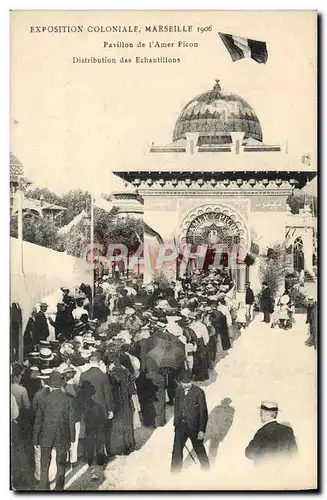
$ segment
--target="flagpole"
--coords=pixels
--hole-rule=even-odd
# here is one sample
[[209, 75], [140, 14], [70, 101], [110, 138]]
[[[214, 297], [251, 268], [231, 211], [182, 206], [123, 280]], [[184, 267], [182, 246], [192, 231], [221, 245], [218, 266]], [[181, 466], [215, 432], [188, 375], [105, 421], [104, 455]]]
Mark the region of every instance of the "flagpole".
[[[19, 175], [18, 178], [17, 206], [18, 233], [17, 235], [18, 239], [19, 264], [18, 265], [19, 269], [18, 270], [21, 276], [22, 284], [25, 289], [24, 274], [24, 263], [23, 240], [23, 186], [23, 180], [21, 175]], [[19, 329], [18, 344], [18, 358], [21, 362], [23, 359], [23, 335], [22, 322]], [[23, 322], [23, 316], [22, 319]]]
[[94, 304], [95, 283], [94, 268], [94, 247], [93, 249], [94, 243], [94, 199], [92, 193], [91, 195], [91, 204], [90, 211], [91, 209], [90, 220], [90, 234], [91, 254], [91, 258], [92, 280], [92, 306], [91, 310], [92, 314], [91, 315], [93, 320]]
[[23, 177], [19, 176], [18, 183], [18, 199], [17, 197], [18, 204], [17, 208], [18, 208], [17, 214], [18, 220], [18, 231], [19, 253], [19, 270], [21, 274], [24, 274], [23, 255], [23, 219], [22, 204], [23, 206], [22, 199], [23, 195], [22, 182], [22, 178]]

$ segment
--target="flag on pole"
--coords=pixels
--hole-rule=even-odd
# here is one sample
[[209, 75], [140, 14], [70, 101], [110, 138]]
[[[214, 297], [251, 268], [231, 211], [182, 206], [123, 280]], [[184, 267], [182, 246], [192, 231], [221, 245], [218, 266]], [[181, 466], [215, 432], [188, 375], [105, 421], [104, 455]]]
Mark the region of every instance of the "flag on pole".
[[266, 63], [268, 58], [268, 54], [266, 42], [259, 41], [224, 33], [219, 32], [219, 35], [234, 62], [241, 59], [246, 58], [251, 58], [259, 63]]

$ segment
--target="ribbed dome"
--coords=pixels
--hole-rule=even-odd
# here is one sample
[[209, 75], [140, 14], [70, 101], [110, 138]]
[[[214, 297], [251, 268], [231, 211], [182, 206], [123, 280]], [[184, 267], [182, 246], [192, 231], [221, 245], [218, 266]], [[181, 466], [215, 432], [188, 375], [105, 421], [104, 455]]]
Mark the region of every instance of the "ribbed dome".
[[197, 96], [187, 103], [183, 109], [175, 125], [173, 136], [173, 142], [186, 137], [184, 133], [193, 132], [198, 132], [200, 135], [200, 142], [207, 142], [206, 136], [209, 142], [224, 143], [231, 142], [230, 132], [244, 132], [244, 139], [252, 138], [258, 141], [262, 142], [262, 131], [260, 123], [254, 111], [248, 103], [242, 98], [235, 94], [226, 92], [221, 89], [218, 80], [215, 85], [212, 89]]

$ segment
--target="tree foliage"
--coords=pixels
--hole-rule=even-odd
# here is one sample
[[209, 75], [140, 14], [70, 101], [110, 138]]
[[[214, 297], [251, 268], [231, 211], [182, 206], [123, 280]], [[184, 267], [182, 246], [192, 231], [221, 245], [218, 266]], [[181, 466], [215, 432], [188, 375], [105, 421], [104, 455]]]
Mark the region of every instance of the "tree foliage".
[[[58, 245], [57, 227], [54, 222], [46, 217], [42, 218], [38, 216], [31, 215], [23, 217], [23, 239], [28, 242], [49, 248], [57, 249]], [[18, 237], [18, 218], [17, 215], [10, 218], [10, 235], [14, 237]]]
[[289, 259], [285, 243], [281, 244], [277, 243], [270, 248], [268, 252], [267, 257], [262, 258], [259, 269], [260, 276], [261, 282], [266, 282], [271, 291], [272, 296], [275, 298], [279, 290], [285, 283], [285, 277], [289, 270]]
[[60, 196], [53, 192], [47, 188], [35, 188], [33, 189], [28, 189], [24, 195], [28, 198], [37, 199], [39, 200], [42, 195], [44, 201], [58, 205], [66, 208], [66, 211], [61, 214], [60, 221], [60, 225], [65, 226], [84, 210], [90, 212], [90, 202], [91, 196], [89, 192], [78, 189], [69, 191]]
[[[88, 215], [88, 220], [83, 219], [64, 236], [57, 236], [57, 228], [54, 222], [47, 218], [25, 216], [23, 220], [23, 227], [24, 240], [44, 246], [66, 252], [77, 257], [81, 256], [90, 242], [90, 216], [91, 196], [89, 192], [78, 189], [69, 191], [60, 196], [46, 188], [26, 189], [25, 197], [39, 200], [42, 195], [44, 201], [67, 208], [56, 221], [62, 227], [68, 224], [84, 210]], [[94, 242], [104, 245], [104, 252], [110, 243], [125, 244], [131, 251], [135, 251], [143, 240], [143, 221], [132, 216], [122, 217], [117, 214], [117, 210], [113, 209], [110, 213], [94, 206]], [[11, 218], [10, 225], [10, 232], [12, 236], [17, 236], [17, 216]], [[108, 195], [103, 197], [108, 199]]]
[[59, 237], [58, 250], [64, 251], [70, 255], [80, 258], [85, 258], [86, 254], [86, 249], [90, 242], [90, 230], [89, 225], [86, 220], [81, 220], [77, 225], [72, 227], [68, 233], [63, 236]]
[[52, 191], [47, 188], [35, 188], [33, 189], [27, 189], [25, 195], [28, 198], [36, 199], [39, 200], [42, 196], [44, 200], [44, 201], [61, 206], [62, 206], [62, 198], [58, 195]]
[[84, 210], [89, 213], [90, 211], [90, 204], [91, 196], [88, 191], [78, 190], [71, 190], [61, 196], [61, 206], [65, 207], [66, 209], [65, 213], [62, 215], [61, 222], [62, 226], [66, 225], [70, 222], [79, 214]]
[[317, 216], [318, 209], [317, 202], [317, 197], [313, 195], [304, 192], [298, 189], [294, 189], [293, 193], [287, 197], [287, 203], [290, 207], [293, 214], [298, 214], [300, 209], [304, 208], [305, 204], [309, 205], [314, 215]]
[[[135, 251], [143, 239], [143, 221], [132, 216], [124, 217], [118, 216], [116, 212], [109, 213], [96, 207], [94, 209], [94, 242], [103, 245], [103, 250], [105, 255], [108, 245], [114, 243], [126, 245], [131, 251]], [[90, 234], [90, 221], [82, 220], [65, 235], [61, 239], [61, 246], [68, 253], [77, 257], [84, 255], [85, 250], [91, 239]]]
[[115, 243], [123, 244], [132, 250], [137, 248], [143, 239], [143, 221], [132, 216], [122, 217], [118, 215], [114, 212], [110, 214], [102, 209], [96, 208], [94, 210], [94, 241], [100, 243], [106, 247], [110, 244]]

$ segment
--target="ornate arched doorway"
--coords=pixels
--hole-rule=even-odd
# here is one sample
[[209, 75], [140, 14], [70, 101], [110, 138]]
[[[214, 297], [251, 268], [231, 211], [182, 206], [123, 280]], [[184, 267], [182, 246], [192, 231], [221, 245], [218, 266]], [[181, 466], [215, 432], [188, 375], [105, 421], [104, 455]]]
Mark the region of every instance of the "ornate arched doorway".
[[232, 208], [223, 204], [211, 204], [209, 205], [203, 205], [189, 212], [182, 222], [180, 229], [180, 240], [191, 246], [191, 262], [187, 264], [198, 268], [205, 272], [211, 266], [224, 266], [231, 269], [236, 262], [241, 264], [244, 260], [250, 245], [250, 233], [247, 225], [241, 215]]

